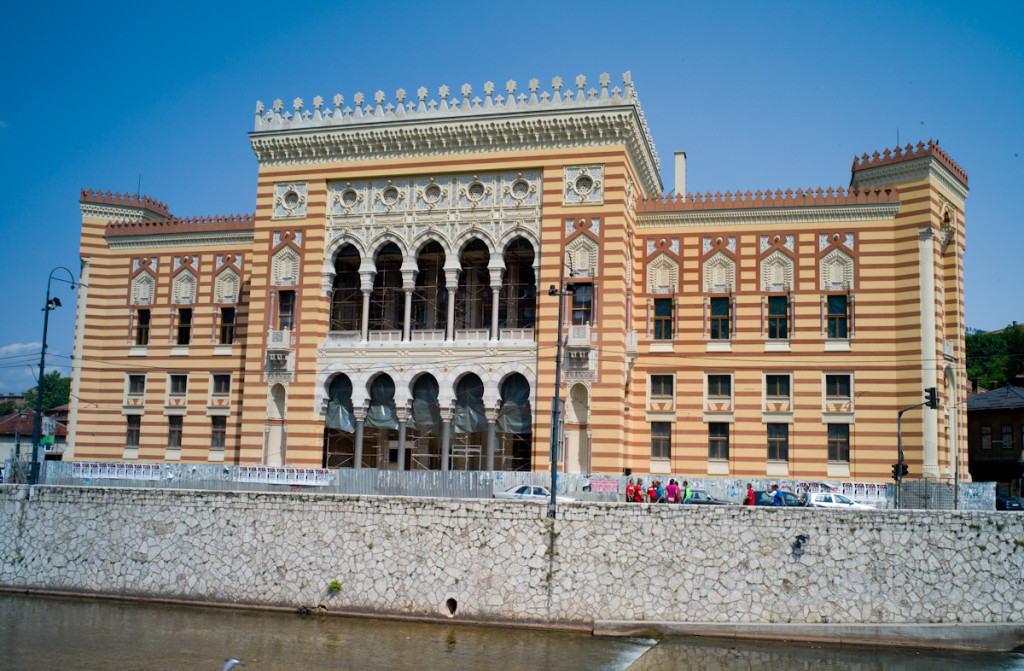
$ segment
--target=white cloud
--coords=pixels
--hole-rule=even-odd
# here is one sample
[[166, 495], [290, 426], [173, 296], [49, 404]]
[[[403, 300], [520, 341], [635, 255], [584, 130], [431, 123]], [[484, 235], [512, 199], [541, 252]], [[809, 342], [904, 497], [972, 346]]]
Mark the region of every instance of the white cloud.
[[0, 346], [0, 357], [5, 357], [16, 356], [26, 354], [39, 354], [41, 346], [40, 342], [33, 342], [29, 343], [17, 343]]

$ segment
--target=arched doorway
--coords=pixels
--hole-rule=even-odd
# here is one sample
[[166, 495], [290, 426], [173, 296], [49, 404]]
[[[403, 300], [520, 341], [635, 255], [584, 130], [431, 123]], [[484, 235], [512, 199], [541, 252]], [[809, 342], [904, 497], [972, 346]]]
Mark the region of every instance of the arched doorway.
[[512, 329], [533, 330], [536, 318], [536, 280], [533, 266], [534, 252], [532, 245], [524, 238], [516, 238], [506, 248], [504, 255], [505, 268], [501, 288], [499, 311], [499, 328], [504, 329]]
[[490, 255], [488, 248], [481, 240], [475, 239], [464, 247], [460, 256], [461, 269], [456, 297], [455, 316], [457, 329], [463, 331], [463, 337], [473, 339], [488, 339], [491, 325], [491, 310], [492, 292], [490, 286], [488, 266]]
[[402, 254], [397, 245], [393, 243], [387, 243], [378, 252], [376, 259], [376, 272], [370, 301], [369, 320], [369, 332], [389, 332], [394, 339], [400, 339], [404, 324], [404, 294], [401, 270], [402, 262]]
[[324, 439], [324, 450], [322, 464], [323, 468], [353, 468], [355, 425], [352, 400], [352, 382], [346, 375], [341, 374], [335, 377], [328, 388], [328, 406], [325, 420]]
[[444, 271], [445, 253], [440, 244], [432, 240], [424, 246], [419, 253], [417, 260], [418, 269], [412, 303], [412, 332], [420, 334], [411, 339], [443, 340], [447, 326], [447, 312], [448, 296]]
[[361, 261], [358, 251], [351, 245], [346, 245], [338, 253], [335, 260], [335, 275], [331, 297], [331, 313], [329, 330], [334, 331], [359, 332], [360, 328], [362, 297], [360, 287], [359, 269]]
[[455, 388], [455, 407], [453, 417], [454, 439], [451, 446], [450, 454], [451, 470], [481, 470], [486, 441], [487, 423], [483, 400], [484, 386], [479, 377], [472, 373], [468, 373], [459, 380]]
[[499, 470], [524, 471], [530, 470], [531, 462], [532, 426], [533, 419], [530, 401], [531, 392], [529, 383], [523, 375], [515, 373], [505, 379], [500, 386], [500, 405], [496, 422], [496, 429], [499, 439], [499, 444], [495, 459], [495, 468]]
[[407, 469], [412, 470], [441, 470], [441, 418], [438, 398], [439, 386], [435, 378], [427, 373], [417, 377], [412, 386], [412, 398], [411, 409], [407, 425]]
[[368, 386], [369, 398], [369, 406], [366, 414], [363, 447], [363, 467], [385, 469], [398, 467], [398, 423], [394, 397], [395, 385], [391, 377], [383, 373], [374, 377]]

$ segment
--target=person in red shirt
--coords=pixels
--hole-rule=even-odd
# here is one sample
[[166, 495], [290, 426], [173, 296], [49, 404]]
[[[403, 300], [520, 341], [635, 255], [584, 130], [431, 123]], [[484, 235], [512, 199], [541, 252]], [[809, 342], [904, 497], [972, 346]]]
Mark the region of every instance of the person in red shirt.
[[634, 488], [634, 502], [639, 503], [643, 503], [644, 499], [644, 493], [643, 480], [639, 478]]
[[747, 491], [746, 496], [744, 500], [744, 505], [753, 506], [755, 505], [755, 497], [753, 489], [751, 483], [747, 483]]
[[635, 488], [634, 483], [634, 479], [630, 478], [627, 485], [626, 490], [626, 502], [634, 502], [634, 492]]
[[657, 501], [657, 481], [653, 481], [651, 485], [647, 488], [647, 501], [652, 503]]

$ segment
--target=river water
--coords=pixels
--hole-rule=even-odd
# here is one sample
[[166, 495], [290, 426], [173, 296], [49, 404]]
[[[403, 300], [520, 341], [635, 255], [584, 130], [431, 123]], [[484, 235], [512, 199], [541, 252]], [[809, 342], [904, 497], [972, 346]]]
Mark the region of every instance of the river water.
[[0, 669], [7, 671], [66, 669], [85, 671], [160, 670], [219, 671], [228, 656], [243, 660], [246, 671], [284, 671], [318, 669], [402, 671], [406, 670], [643, 671], [738, 671], [747, 669], [853, 671], [883, 670], [938, 671], [1024, 671], [1024, 654], [990, 655], [841, 650], [808, 645], [774, 644], [753, 646], [703, 640], [679, 639], [655, 640], [593, 637], [587, 634], [448, 624], [433, 624], [142, 603], [0, 594]]

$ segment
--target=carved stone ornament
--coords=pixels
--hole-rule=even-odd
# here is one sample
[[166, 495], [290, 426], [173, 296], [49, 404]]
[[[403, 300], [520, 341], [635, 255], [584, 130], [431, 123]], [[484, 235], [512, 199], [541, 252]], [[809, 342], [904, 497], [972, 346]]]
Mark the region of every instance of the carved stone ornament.
[[308, 182], [291, 182], [289, 183], [276, 183], [274, 187], [273, 218], [277, 219], [306, 217]]
[[820, 258], [819, 265], [820, 289], [824, 291], [836, 291], [849, 290], [853, 289], [854, 271], [854, 261], [852, 256], [837, 248]]
[[272, 271], [271, 276], [273, 285], [278, 286], [293, 285], [297, 284], [299, 277], [299, 273], [300, 259], [298, 254], [292, 247], [284, 247], [274, 255], [272, 263]]
[[605, 165], [601, 164], [583, 166], [564, 166], [563, 181], [563, 205], [598, 205], [603, 204], [603, 185]]
[[152, 305], [155, 294], [155, 279], [149, 272], [141, 272], [132, 280], [131, 301], [131, 305]]
[[678, 289], [678, 276], [679, 272], [678, 263], [673, 259], [665, 254], [661, 254], [648, 264], [647, 271], [647, 293], [652, 294], [675, 294]]
[[794, 263], [791, 258], [779, 250], [775, 250], [761, 261], [761, 283], [763, 291], [778, 292], [791, 290], [793, 286]]
[[735, 286], [735, 262], [722, 252], [718, 252], [704, 262], [703, 275], [704, 293], [731, 293]]
[[172, 288], [172, 302], [175, 304], [194, 304], [196, 295], [197, 279], [195, 275], [189, 271], [187, 270], [181, 272], [174, 278]]

